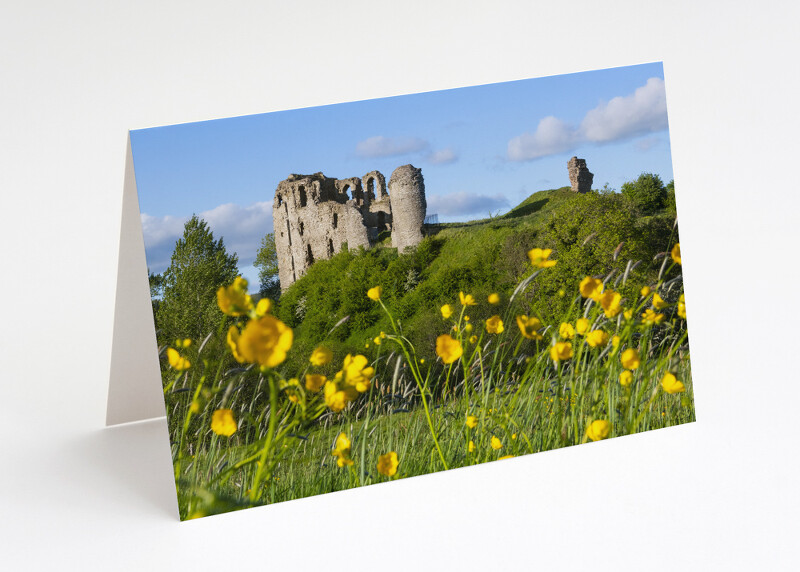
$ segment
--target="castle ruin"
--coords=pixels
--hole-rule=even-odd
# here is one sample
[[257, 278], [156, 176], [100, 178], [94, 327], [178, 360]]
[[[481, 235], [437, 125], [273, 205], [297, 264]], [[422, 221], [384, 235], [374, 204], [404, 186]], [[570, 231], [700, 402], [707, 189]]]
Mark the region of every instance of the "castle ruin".
[[586, 193], [591, 191], [594, 175], [587, 168], [585, 159], [580, 159], [574, 156], [568, 161], [568, 171], [572, 192]]
[[310, 175], [292, 174], [277, 186], [273, 204], [273, 218], [280, 284], [283, 291], [303, 275], [316, 260], [329, 259], [346, 245], [350, 249], [362, 246], [367, 249], [378, 240], [381, 232], [391, 231], [392, 245], [402, 252], [407, 247], [416, 245], [423, 239], [422, 228], [427, 208], [424, 183], [421, 170], [409, 164], [399, 167], [392, 173], [387, 193], [385, 178], [379, 171], [373, 171], [360, 178], [333, 179], [320, 172]]

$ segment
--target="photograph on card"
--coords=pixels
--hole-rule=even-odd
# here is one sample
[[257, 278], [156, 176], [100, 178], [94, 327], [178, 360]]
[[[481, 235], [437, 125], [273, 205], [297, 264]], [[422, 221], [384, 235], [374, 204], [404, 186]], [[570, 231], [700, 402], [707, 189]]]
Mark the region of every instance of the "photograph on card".
[[131, 131], [131, 140], [180, 518], [189, 519], [500, 460], [678, 425], [695, 420], [682, 266], [663, 67], [654, 63]]

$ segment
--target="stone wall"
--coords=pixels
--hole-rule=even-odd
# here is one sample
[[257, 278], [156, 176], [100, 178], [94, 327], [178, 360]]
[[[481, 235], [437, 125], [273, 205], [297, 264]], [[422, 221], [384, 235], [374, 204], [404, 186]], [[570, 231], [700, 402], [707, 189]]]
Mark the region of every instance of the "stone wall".
[[586, 161], [573, 156], [568, 163], [568, 172], [572, 190], [573, 192], [586, 193], [591, 191], [593, 180], [593, 174], [588, 169], [586, 165]]
[[426, 205], [423, 180], [420, 169], [406, 165], [395, 170], [390, 180], [391, 193], [387, 192], [385, 178], [379, 171], [373, 171], [360, 178], [335, 179], [327, 177], [322, 172], [311, 175], [292, 174], [277, 186], [273, 204], [273, 222], [281, 288], [284, 290], [302, 276], [315, 261], [329, 258], [341, 251], [345, 243], [350, 250], [362, 246], [367, 249], [377, 240], [382, 231], [391, 231], [393, 245], [401, 249], [418, 244], [422, 237], [422, 226]]

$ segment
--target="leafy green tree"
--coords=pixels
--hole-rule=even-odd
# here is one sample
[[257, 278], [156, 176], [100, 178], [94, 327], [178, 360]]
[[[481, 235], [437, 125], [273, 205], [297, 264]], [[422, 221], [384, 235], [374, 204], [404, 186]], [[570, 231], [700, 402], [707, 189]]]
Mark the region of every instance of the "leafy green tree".
[[620, 189], [623, 196], [627, 197], [644, 215], [651, 215], [665, 207], [667, 203], [668, 196], [667, 189], [658, 175], [650, 173], [642, 173], [636, 181], [624, 183]]
[[666, 186], [667, 191], [667, 195], [666, 206], [667, 212], [673, 216], [677, 216], [675, 195], [674, 178]]
[[259, 269], [260, 294], [273, 300], [277, 300], [281, 293], [278, 272], [278, 259], [276, 250], [274, 233], [265, 234], [261, 242], [254, 262], [254, 266]]
[[199, 341], [219, 325], [224, 316], [217, 306], [216, 293], [220, 286], [230, 284], [238, 274], [238, 255], [226, 253], [222, 238], [216, 241], [206, 222], [195, 215], [185, 224], [183, 236], [176, 243], [169, 266], [163, 274], [162, 295], [156, 315], [160, 343], [172, 343], [174, 339], [187, 337]]
[[152, 307], [153, 307], [154, 316], [156, 315], [163, 288], [163, 274], [154, 274], [148, 269], [148, 274]]

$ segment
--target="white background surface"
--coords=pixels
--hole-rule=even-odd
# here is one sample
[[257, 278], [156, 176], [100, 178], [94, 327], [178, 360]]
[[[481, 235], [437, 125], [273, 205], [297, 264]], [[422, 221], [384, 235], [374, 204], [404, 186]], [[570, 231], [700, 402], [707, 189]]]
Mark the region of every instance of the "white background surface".
[[[4, 2], [0, 12], [0, 238], [2, 256], [0, 288], [0, 557], [7, 570], [309, 569], [668, 570], [794, 569], [798, 564], [798, 401], [797, 348], [798, 139], [797, 6], [792, 2], [590, 1], [533, 3], [421, 2], [104, 2]], [[130, 129], [648, 62], [664, 61], [691, 337], [697, 416], [695, 424], [512, 460], [179, 524], [169, 454], [162, 421], [104, 430], [126, 133]]]

